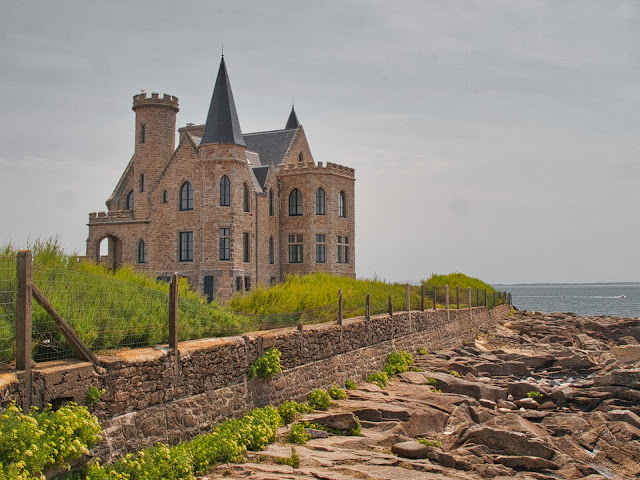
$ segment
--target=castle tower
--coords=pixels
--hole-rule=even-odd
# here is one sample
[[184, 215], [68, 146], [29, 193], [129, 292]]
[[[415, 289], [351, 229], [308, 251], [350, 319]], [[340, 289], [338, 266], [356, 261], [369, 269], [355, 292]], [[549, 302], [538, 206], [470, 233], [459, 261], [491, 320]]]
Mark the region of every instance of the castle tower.
[[175, 150], [176, 115], [179, 110], [177, 97], [166, 94], [161, 98], [158, 93], [152, 93], [150, 98], [145, 92], [134, 96], [132, 109], [136, 113], [135, 130], [135, 149], [133, 165], [134, 183], [134, 210], [136, 218], [146, 218], [149, 213], [148, 193], [157, 180], [168, 160]]

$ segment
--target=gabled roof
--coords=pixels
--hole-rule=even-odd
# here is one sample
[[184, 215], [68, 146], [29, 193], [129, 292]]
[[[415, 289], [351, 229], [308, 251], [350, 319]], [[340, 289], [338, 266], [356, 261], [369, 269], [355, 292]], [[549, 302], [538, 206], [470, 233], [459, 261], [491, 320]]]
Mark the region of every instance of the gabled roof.
[[204, 129], [201, 145], [215, 143], [245, 145], [241, 131], [228, 75], [224, 58], [222, 57]]
[[245, 143], [248, 149], [258, 153], [262, 165], [267, 165], [272, 162], [276, 168], [281, 163], [296, 133], [297, 129], [280, 130], [244, 134]]
[[296, 114], [294, 108], [294, 106], [292, 106], [291, 112], [288, 119], [286, 124], [285, 129], [294, 129], [299, 127], [300, 125]]
[[252, 169], [257, 180], [261, 188], [264, 189], [265, 184], [267, 177], [269, 169], [269, 168], [268, 164], [267, 166], [263, 166], [255, 167]]

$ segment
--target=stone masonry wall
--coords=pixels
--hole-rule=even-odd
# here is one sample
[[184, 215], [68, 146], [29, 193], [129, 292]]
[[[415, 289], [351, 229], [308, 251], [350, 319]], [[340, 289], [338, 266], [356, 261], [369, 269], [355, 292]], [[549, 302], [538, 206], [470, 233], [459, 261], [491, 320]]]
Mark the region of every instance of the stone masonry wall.
[[[160, 442], [175, 443], [207, 431], [214, 425], [229, 417], [236, 417], [253, 408], [270, 404], [276, 405], [288, 399], [302, 401], [313, 388], [327, 388], [335, 383], [343, 386], [347, 377], [359, 381], [385, 365], [387, 355], [393, 351], [405, 350], [415, 354], [420, 347], [432, 351], [452, 347], [474, 339], [477, 333], [487, 330], [508, 316], [509, 306], [503, 305], [490, 310], [480, 307], [459, 310], [417, 311], [377, 315], [368, 320], [360, 317], [345, 320], [342, 325], [331, 323], [250, 333], [236, 337], [204, 339], [179, 343], [179, 362], [167, 347], [147, 348], [120, 352], [116, 357], [99, 357], [103, 367], [94, 369], [86, 362], [71, 361], [40, 364], [34, 369], [34, 405], [68, 399], [82, 403], [90, 385], [107, 390], [100, 401], [91, 408], [103, 424], [105, 440], [97, 447], [97, 454], [104, 460]], [[247, 379], [248, 367], [265, 349], [274, 346], [280, 350], [283, 372], [270, 379]], [[17, 386], [22, 376], [16, 375], [14, 379], [4, 378], [0, 385], [0, 398], [4, 402], [14, 399], [20, 401]]]

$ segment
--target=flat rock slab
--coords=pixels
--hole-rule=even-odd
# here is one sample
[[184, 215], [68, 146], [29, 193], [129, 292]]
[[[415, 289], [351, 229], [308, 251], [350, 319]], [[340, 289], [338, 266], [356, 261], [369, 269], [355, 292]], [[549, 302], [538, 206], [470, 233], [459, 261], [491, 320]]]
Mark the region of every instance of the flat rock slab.
[[538, 457], [528, 456], [498, 456], [494, 458], [494, 462], [498, 463], [517, 470], [526, 470], [530, 471], [547, 470], [553, 469], [554, 470], [559, 468], [557, 464], [549, 460]]
[[416, 459], [423, 459], [428, 458], [429, 454], [429, 447], [426, 446], [416, 441], [407, 441], [405, 442], [397, 443], [393, 445], [391, 449], [392, 453], [405, 458]]

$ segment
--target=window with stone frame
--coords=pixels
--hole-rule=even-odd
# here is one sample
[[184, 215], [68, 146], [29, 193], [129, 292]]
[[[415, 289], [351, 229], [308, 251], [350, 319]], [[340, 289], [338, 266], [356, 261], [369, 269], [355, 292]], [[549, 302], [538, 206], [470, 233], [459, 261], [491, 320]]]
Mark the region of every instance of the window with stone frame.
[[316, 215], [325, 215], [325, 193], [324, 189], [320, 188], [318, 188], [316, 192]]
[[168, 203], [168, 194], [167, 190], [164, 190], [163, 192], [162, 199], [162, 203]]
[[145, 178], [144, 174], [140, 174], [139, 177], [139, 190], [140, 192], [144, 192], [145, 188]]
[[250, 235], [248, 232], [244, 232], [243, 235], [243, 262], [249, 262], [250, 260]]
[[316, 234], [316, 263], [326, 263], [326, 238], [325, 234]]
[[288, 235], [288, 241], [289, 263], [293, 264], [298, 263], [303, 263], [303, 235], [296, 235]]
[[184, 182], [180, 190], [180, 202], [179, 209], [182, 211], [188, 211], [193, 210], [194, 206], [194, 191], [191, 183], [187, 181], [188, 182]]
[[274, 198], [273, 189], [270, 189], [269, 194], [269, 216], [274, 216]]
[[146, 140], [146, 126], [145, 124], [141, 124], [140, 127], [140, 133], [139, 142], [140, 144], [144, 144]]
[[146, 248], [144, 240], [140, 239], [138, 243], [138, 253], [137, 257], [138, 263], [142, 264], [146, 263]]
[[337, 238], [337, 263], [342, 264], [349, 264], [349, 236], [342, 236], [338, 235]]
[[302, 194], [300, 190], [295, 187], [291, 192], [289, 196], [289, 216], [301, 216], [303, 213], [303, 201]]
[[225, 174], [220, 181], [220, 206], [230, 206], [230, 180]]
[[230, 260], [230, 228], [220, 228], [219, 249], [219, 260]]
[[274, 264], [275, 250], [273, 237], [270, 237], [269, 240], [268, 246], [268, 250], [269, 264]]
[[338, 204], [338, 211], [339, 217], [341, 217], [346, 218], [347, 214], [346, 196], [343, 190], [339, 193]]
[[193, 231], [189, 231], [185, 232], [179, 232], [179, 262], [192, 262], [194, 257], [193, 256], [194, 252]]
[[251, 210], [250, 209], [249, 189], [246, 183], [244, 183], [243, 186], [243, 210], [244, 212], [248, 212]]
[[126, 196], [125, 205], [125, 209], [128, 210], [133, 210], [134, 208], [134, 195], [133, 190], [130, 190]]

